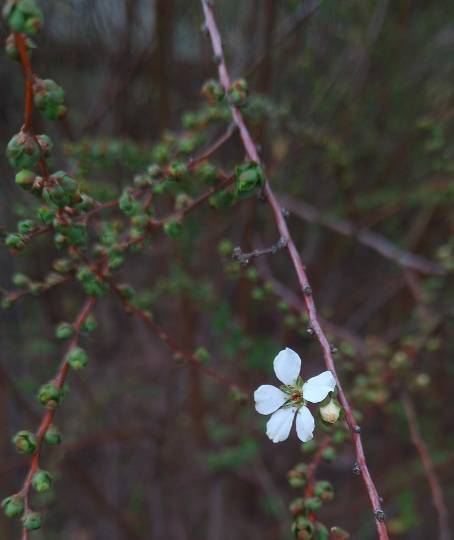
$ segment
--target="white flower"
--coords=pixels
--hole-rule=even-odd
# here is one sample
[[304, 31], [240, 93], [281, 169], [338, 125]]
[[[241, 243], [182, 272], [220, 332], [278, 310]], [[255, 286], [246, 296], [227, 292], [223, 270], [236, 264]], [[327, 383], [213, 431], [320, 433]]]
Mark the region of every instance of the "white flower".
[[270, 385], [262, 385], [254, 393], [255, 407], [258, 413], [271, 416], [267, 424], [267, 436], [275, 443], [287, 440], [296, 413], [296, 429], [298, 438], [303, 442], [313, 439], [314, 419], [305, 402], [320, 403], [327, 397], [328, 393], [334, 390], [336, 382], [331, 371], [326, 371], [303, 382], [300, 376], [301, 360], [298, 354], [291, 349], [287, 348], [278, 353], [274, 360], [274, 370], [277, 377], [283, 384], [280, 388]]

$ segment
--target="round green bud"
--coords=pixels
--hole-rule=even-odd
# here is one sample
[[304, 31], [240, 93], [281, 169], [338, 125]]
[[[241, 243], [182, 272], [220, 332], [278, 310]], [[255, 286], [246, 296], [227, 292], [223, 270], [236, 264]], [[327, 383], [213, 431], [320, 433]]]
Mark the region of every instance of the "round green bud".
[[140, 206], [138, 202], [134, 198], [132, 193], [130, 189], [125, 189], [119, 199], [119, 207], [126, 215], [131, 216], [135, 215], [140, 210]]
[[73, 369], [78, 370], [85, 368], [88, 363], [88, 355], [83, 349], [79, 347], [74, 347], [68, 354], [67, 358], [68, 362]]
[[255, 162], [251, 161], [243, 165], [239, 165], [236, 169], [235, 187], [237, 196], [245, 197], [250, 196], [258, 188], [263, 187], [265, 180], [261, 166]]
[[218, 103], [224, 96], [224, 89], [218, 81], [210, 80], [205, 82], [202, 88], [201, 94], [205, 96], [207, 100], [210, 105], [214, 105]]
[[41, 517], [40, 513], [32, 511], [27, 511], [23, 516], [21, 520], [22, 522], [23, 527], [28, 530], [36, 530], [41, 528]]
[[3, 15], [11, 29], [16, 32], [34, 36], [37, 34], [42, 27], [44, 20], [43, 14], [35, 0], [7, 0], [7, 1], [3, 9]]
[[316, 497], [307, 497], [305, 500], [304, 505], [305, 503], [305, 508], [309, 511], [315, 511], [319, 510], [322, 506], [322, 502], [320, 498]]
[[66, 274], [70, 272], [72, 270], [73, 264], [71, 260], [63, 258], [61, 258], [54, 261], [53, 260], [52, 266], [55, 271], [60, 274]]
[[21, 234], [28, 234], [33, 231], [36, 227], [35, 223], [31, 220], [27, 219], [28, 220], [22, 220], [18, 222], [18, 232]]
[[28, 431], [23, 430], [18, 432], [12, 439], [13, 443], [15, 446], [17, 451], [21, 454], [32, 454], [36, 449], [36, 439], [35, 435]]
[[323, 459], [329, 462], [333, 462], [336, 457], [336, 451], [333, 447], [329, 446], [323, 450], [322, 455]]
[[297, 516], [293, 523], [292, 528], [296, 538], [299, 540], [309, 540], [313, 538], [314, 526], [312, 522], [306, 517], [301, 515]]
[[20, 132], [13, 136], [7, 145], [6, 154], [10, 164], [12, 167], [20, 169], [30, 169], [36, 166], [40, 158], [40, 149], [34, 137], [27, 133], [23, 132]]
[[39, 470], [32, 476], [32, 485], [35, 490], [39, 493], [44, 493], [50, 491], [52, 484], [52, 478], [49, 472], [44, 470]]
[[289, 508], [292, 514], [295, 516], [302, 514], [304, 511], [305, 507], [303, 498], [299, 497], [299, 498], [294, 499], [290, 504]]
[[242, 107], [247, 103], [248, 93], [248, 87], [246, 81], [243, 79], [241, 79], [234, 81], [234, 82], [229, 89], [228, 94], [230, 103], [238, 107]]
[[10, 518], [17, 517], [21, 516], [24, 510], [24, 505], [23, 498], [19, 495], [14, 495], [4, 499], [2, 502], [2, 507], [5, 515]]
[[329, 540], [330, 536], [328, 530], [322, 523], [318, 522], [315, 525], [315, 536], [316, 540]]
[[164, 230], [165, 232], [170, 238], [175, 239], [181, 236], [183, 229], [182, 225], [179, 221], [175, 220], [171, 220], [164, 223]]
[[149, 166], [148, 165], [147, 171], [148, 175], [154, 180], [157, 180], [161, 178], [163, 174], [162, 168], [157, 164], [154, 163]]
[[162, 143], [158, 143], [160, 144], [155, 145], [152, 150], [152, 154], [153, 160], [162, 165], [164, 163], [169, 159], [169, 150], [166, 144]]
[[204, 364], [208, 363], [210, 359], [210, 354], [205, 347], [198, 347], [195, 352], [194, 355], [197, 359], [200, 362]]
[[82, 328], [84, 331], [91, 332], [95, 331], [98, 325], [96, 320], [94, 316], [91, 314], [89, 315], [88, 315], [84, 322], [82, 324]]
[[61, 393], [60, 389], [56, 386], [54, 382], [50, 382], [41, 386], [38, 392], [37, 397], [41, 404], [53, 409], [57, 406], [61, 398]]
[[36, 78], [34, 86], [34, 98], [36, 107], [42, 112], [44, 116], [50, 120], [56, 120], [62, 118], [66, 113], [66, 107], [63, 106], [64, 98], [64, 91], [61, 86], [60, 86], [50, 79], [43, 80]]
[[188, 172], [188, 168], [186, 164], [182, 162], [173, 162], [168, 168], [168, 172], [171, 177], [176, 180], [181, 180]]
[[95, 204], [96, 204], [93, 198], [84, 193], [80, 193], [80, 202], [77, 203], [76, 207], [79, 211], [86, 212], [94, 208]]
[[15, 273], [12, 278], [12, 281], [15, 286], [19, 288], [25, 288], [29, 286], [30, 282], [30, 278], [24, 274], [20, 273]]
[[26, 239], [24, 235], [17, 233], [13, 233], [8, 235], [7, 234], [5, 241], [6, 246], [17, 251], [21, 251], [25, 249], [26, 245]]
[[15, 179], [15, 183], [23, 189], [26, 190], [31, 190], [32, 187], [36, 178], [36, 176], [34, 172], [27, 169], [23, 169], [16, 174]]
[[55, 331], [55, 336], [59, 339], [67, 339], [73, 336], [75, 331], [73, 325], [69, 323], [63, 322], [58, 324]]
[[317, 496], [324, 502], [331, 502], [334, 497], [334, 491], [333, 487], [331, 483], [327, 481], [318, 481], [315, 485], [314, 491]]
[[39, 220], [43, 223], [47, 225], [51, 224], [53, 221], [55, 217], [55, 212], [54, 210], [49, 208], [49, 207], [42, 206], [37, 209], [36, 214]]
[[53, 424], [51, 424], [47, 430], [44, 437], [45, 442], [49, 445], [53, 446], [58, 445], [61, 443], [62, 439], [61, 433], [59, 429]]

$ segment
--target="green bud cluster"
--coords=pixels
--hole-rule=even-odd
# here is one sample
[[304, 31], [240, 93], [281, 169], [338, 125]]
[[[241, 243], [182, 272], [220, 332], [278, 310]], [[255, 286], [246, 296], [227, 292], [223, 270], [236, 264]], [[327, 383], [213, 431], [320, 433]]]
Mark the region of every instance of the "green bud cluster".
[[7, 0], [3, 8], [3, 15], [12, 31], [33, 36], [37, 34], [42, 27], [44, 20], [43, 14], [36, 1], [34, 0]]
[[215, 105], [222, 100], [225, 94], [224, 90], [218, 81], [212, 80], [208, 80], [203, 85], [201, 93], [207, 100], [210, 105]]
[[238, 107], [242, 107], [247, 104], [248, 92], [248, 87], [247, 82], [243, 79], [239, 79], [234, 81], [228, 91], [228, 96], [230, 103]]
[[180, 221], [176, 220], [170, 220], [164, 223], [164, 230], [167, 235], [169, 238], [174, 239], [180, 237], [183, 231], [183, 227]]
[[87, 266], [82, 266], [79, 270], [77, 274], [77, 278], [81, 283], [86, 293], [90, 296], [100, 297], [105, 295], [108, 290], [108, 285], [99, 278], [100, 277]]
[[62, 396], [61, 391], [56, 385], [53, 381], [45, 384], [40, 387], [37, 397], [41, 404], [45, 406], [50, 409], [53, 409], [57, 407], [60, 401]]
[[75, 370], [80, 370], [86, 367], [88, 363], [88, 356], [84, 349], [79, 347], [75, 347], [68, 353], [67, 360], [70, 366]]
[[61, 442], [62, 438], [60, 430], [53, 424], [51, 424], [48, 428], [44, 436], [44, 440], [48, 445], [52, 446], [59, 445]]
[[11, 166], [17, 169], [30, 169], [36, 166], [41, 156], [40, 146], [34, 136], [22, 131], [15, 135], [14, 135], [8, 143], [6, 150], [6, 155]]
[[30, 530], [36, 530], [41, 528], [41, 514], [30, 510], [25, 513], [24, 514], [21, 521], [22, 521], [22, 525], [25, 529]]
[[67, 339], [73, 336], [75, 331], [75, 330], [72, 324], [64, 322], [58, 324], [55, 330], [55, 336], [59, 339]]
[[242, 197], [247, 197], [253, 194], [257, 188], [264, 187], [265, 179], [261, 166], [258, 163], [251, 161], [244, 164], [237, 166], [236, 170], [235, 187], [237, 196]]
[[78, 182], [64, 171], [58, 171], [49, 176], [48, 180], [42, 191], [42, 196], [44, 200], [50, 207], [55, 206], [59, 208], [70, 207], [81, 201]]
[[19, 252], [24, 250], [27, 244], [27, 238], [23, 234], [17, 233], [11, 233], [6, 236], [5, 241], [6, 246], [9, 248]]
[[47, 119], [52, 120], [62, 119], [66, 114], [67, 110], [64, 104], [64, 96], [65, 94], [63, 88], [50, 79], [43, 80], [35, 77], [34, 88], [34, 99], [36, 107], [40, 110]]
[[121, 195], [119, 199], [119, 207], [122, 212], [129, 216], [133, 216], [139, 212], [140, 212], [140, 206], [139, 202], [135, 200], [131, 189], [125, 189]]
[[35, 490], [39, 493], [44, 493], [50, 491], [52, 484], [52, 478], [49, 472], [44, 470], [39, 470], [32, 476], [32, 485]]
[[24, 503], [23, 498], [19, 495], [13, 495], [4, 499], [1, 504], [5, 515], [10, 518], [17, 517], [21, 516], [24, 510]]
[[36, 449], [36, 444], [37, 444], [35, 435], [28, 431], [23, 430], [18, 432], [13, 438], [12, 440], [18, 453], [23, 454], [32, 454]]

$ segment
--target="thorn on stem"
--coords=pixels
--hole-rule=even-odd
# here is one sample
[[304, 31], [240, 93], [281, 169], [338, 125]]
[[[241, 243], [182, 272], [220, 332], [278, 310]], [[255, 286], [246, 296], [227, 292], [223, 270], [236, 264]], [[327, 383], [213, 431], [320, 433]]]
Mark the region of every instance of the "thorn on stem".
[[375, 518], [380, 522], [384, 522], [386, 517], [384, 511], [380, 509], [379, 509], [375, 511]]
[[360, 475], [361, 471], [359, 464], [355, 460], [352, 470], [353, 474], [358, 475]]

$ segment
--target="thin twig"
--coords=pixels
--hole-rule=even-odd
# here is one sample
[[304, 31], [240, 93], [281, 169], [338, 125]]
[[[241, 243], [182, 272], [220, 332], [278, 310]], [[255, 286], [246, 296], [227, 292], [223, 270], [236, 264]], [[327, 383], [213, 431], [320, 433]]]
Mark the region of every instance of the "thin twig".
[[[323, 350], [326, 367], [331, 371], [336, 379], [339, 399], [344, 410], [347, 423], [355, 446], [356, 456], [362, 478], [367, 490], [373, 511], [377, 530], [380, 540], [389, 540], [387, 528], [384, 522], [385, 516], [381, 507], [380, 498], [367, 466], [359, 428], [354, 418], [351, 406], [347, 399], [337, 374], [333, 359], [330, 345], [319, 323], [316, 308], [312, 294], [304, 294], [311, 327], [318, 339]], [[288, 229], [282, 210], [268, 182], [266, 182], [263, 192], [266, 199], [273, 212], [275, 222], [280, 234], [288, 239], [287, 249], [298, 277], [300, 287], [303, 292], [311, 289], [304, 267], [297, 249]], [[214, 54], [218, 62], [219, 79], [226, 92], [230, 89], [231, 84], [223, 53], [221, 37], [214, 16], [211, 1], [201, 0], [205, 19], [205, 24], [210, 36]], [[231, 110], [234, 120], [238, 127], [243, 143], [248, 158], [259, 163], [261, 162], [255, 145], [245, 124], [240, 110], [231, 104]]]
[[[36, 449], [32, 456], [28, 472], [20, 492], [24, 499], [25, 507], [28, 511], [28, 497], [33, 476], [39, 468], [41, 450], [45, 435], [54, 418], [56, 412], [56, 408], [48, 408], [42, 419], [36, 434]], [[73, 325], [74, 330], [74, 334], [68, 346], [67, 351], [54, 379], [55, 386], [61, 390], [66, 380], [69, 369], [68, 354], [73, 348], [77, 346], [82, 325], [85, 320], [91, 312], [95, 303], [95, 299], [90, 297], [86, 300], [79, 313]], [[23, 532], [23, 539], [28, 539], [28, 531], [24, 527]]]
[[360, 243], [372, 249], [384, 257], [405, 268], [431, 275], [442, 275], [446, 274], [446, 270], [438, 264], [429, 260], [422, 256], [414, 254], [397, 246], [381, 235], [366, 228], [356, 226], [355, 224], [345, 219], [335, 218], [323, 215], [318, 209], [306, 203], [297, 200], [284, 194], [281, 198], [288, 209], [298, 217], [308, 222], [320, 224], [333, 231], [344, 236], [355, 238]]
[[232, 258], [237, 261], [246, 266], [250, 263], [252, 259], [266, 255], [275, 254], [280, 250], [286, 247], [287, 243], [287, 237], [280, 237], [278, 241], [269, 248], [255, 249], [250, 252], [243, 252], [239, 246], [235, 247], [232, 254]]
[[416, 414], [413, 402], [410, 396], [407, 392], [403, 392], [401, 398], [408, 423], [411, 439], [419, 455], [431, 491], [434, 504], [438, 515], [438, 519], [440, 536], [440, 540], [449, 540], [452, 538], [450, 533], [448, 521], [448, 514], [439, 480], [436, 473], [429, 451], [419, 431]]
[[109, 283], [113, 291], [120, 299], [127, 312], [131, 312], [138, 317], [152, 330], [155, 335], [171, 349], [175, 357], [184, 360], [187, 364], [195, 366], [204, 374], [221, 384], [225, 385], [231, 390], [242, 390], [247, 397], [251, 394], [247, 389], [243, 389], [240, 385], [232, 382], [223, 374], [203, 364], [194, 352], [190, 352], [184, 351], [172, 337], [168, 334], [156, 323], [151, 315], [146, 311], [127, 301], [122, 293], [121, 289], [115, 281], [109, 279]]

